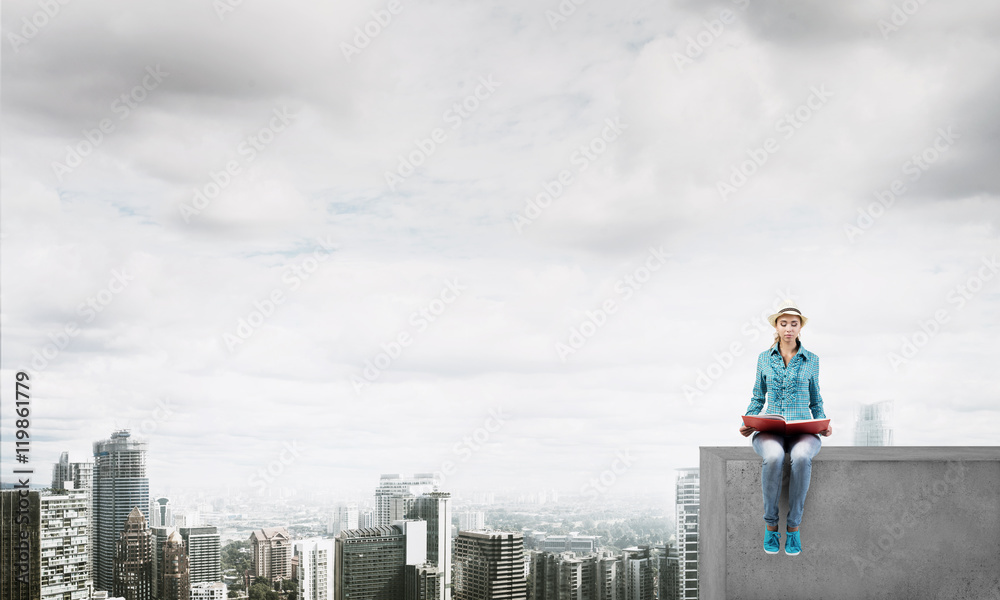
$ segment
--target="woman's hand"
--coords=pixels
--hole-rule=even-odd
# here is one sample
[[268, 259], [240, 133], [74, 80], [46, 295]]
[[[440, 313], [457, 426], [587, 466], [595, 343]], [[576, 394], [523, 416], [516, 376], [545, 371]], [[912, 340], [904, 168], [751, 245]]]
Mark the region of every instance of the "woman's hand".
[[832, 435], [832, 423], [830, 426], [829, 424], [827, 429], [819, 432], [819, 434], [826, 437]]
[[745, 437], [750, 435], [757, 430], [755, 428], [748, 426], [744, 425], [739, 428], [740, 434]]

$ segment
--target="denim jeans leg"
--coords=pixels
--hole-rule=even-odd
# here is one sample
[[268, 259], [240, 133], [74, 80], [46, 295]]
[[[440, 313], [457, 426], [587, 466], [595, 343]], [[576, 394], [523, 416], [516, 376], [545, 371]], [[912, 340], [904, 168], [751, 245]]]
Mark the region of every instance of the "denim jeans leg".
[[784, 441], [784, 436], [761, 432], [753, 434], [752, 444], [755, 451], [763, 459], [761, 480], [764, 509], [764, 520], [767, 525], [777, 526], [779, 518], [779, 503], [782, 479], [782, 470], [785, 456]]
[[799, 526], [802, 518], [805, 498], [809, 487], [811, 472], [811, 462], [813, 458], [821, 449], [821, 440], [819, 436], [814, 434], [802, 434], [795, 436], [789, 436], [786, 441], [789, 445], [791, 461], [789, 491], [789, 510], [786, 521], [786, 526], [792, 528]]

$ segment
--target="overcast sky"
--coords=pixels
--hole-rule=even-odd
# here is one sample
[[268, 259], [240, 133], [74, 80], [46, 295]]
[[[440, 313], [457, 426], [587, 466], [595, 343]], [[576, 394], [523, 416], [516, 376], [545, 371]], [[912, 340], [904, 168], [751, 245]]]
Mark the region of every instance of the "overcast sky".
[[577, 493], [604, 472], [612, 492], [652, 491], [672, 500], [674, 469], [698, 465], [698, 446], [750, 445], [736, 430], [750, 400], [756, 357], [772, 340], [764, 318], [785, 297], [795, 300], [809, 318], [801, 339], [821, 359], [820, 386], [835, 433], [823, 445], [851, 445], [858, 403], [895, 400], [894, 432], [897, 445], [995, 445], [1000, 439], [1000, 276], [1000, 5], [994, 2], [586, 1], [429, 2], [91, 1], [42, 8], [33, 0], [10, 0], [2, 14], [2, 472], [8, 481], [14, 465], [14, 374], [31, 374], [31, 464], [44, 484], [60, 452], [89, 461], [93, 442], [124, 426], [149, 438], [152, 488], [265, 487], [255, 472], [270, 465], [274, 486], [348, 494], [374, 489], [379, 473], [450, 470], [445, 489], [548, 489]]

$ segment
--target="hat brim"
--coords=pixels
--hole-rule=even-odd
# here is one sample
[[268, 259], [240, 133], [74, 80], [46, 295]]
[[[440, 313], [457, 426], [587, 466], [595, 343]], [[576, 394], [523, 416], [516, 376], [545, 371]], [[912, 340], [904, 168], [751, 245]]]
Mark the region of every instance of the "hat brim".
[[802, 326], [804, 327], [808, 321], [808, 318], [798, 312], [794, 310], [785, 310], [774, 314], [767, 318], [772, 327], [776, 327], [776, 322], [778, 318], [782, 315], [786, 314], [793, 315], [799, 317]]

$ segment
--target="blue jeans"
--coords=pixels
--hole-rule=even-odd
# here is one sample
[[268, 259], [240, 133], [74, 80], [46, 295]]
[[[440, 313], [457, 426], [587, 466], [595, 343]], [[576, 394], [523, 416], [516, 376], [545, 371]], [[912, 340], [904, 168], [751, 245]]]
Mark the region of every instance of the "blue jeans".
[[777, 527], [779, 518], [778, 512], [782, 481], [782, 471], [786, 450], [791, 454], [789, 493], [789, 510], [786, 521], [786, 527], [794, 528], [799, 526], [802, 518], [804, 503], [810, 482], [812, 458], [818, 453], [821, 447], [821, 438], [815, 434], [802, 434], [790, 436], [784, 436], [771, 433], [754, 432], [752, 442], [755, 452], [762, 457], [762, 487], [765, 524]]

